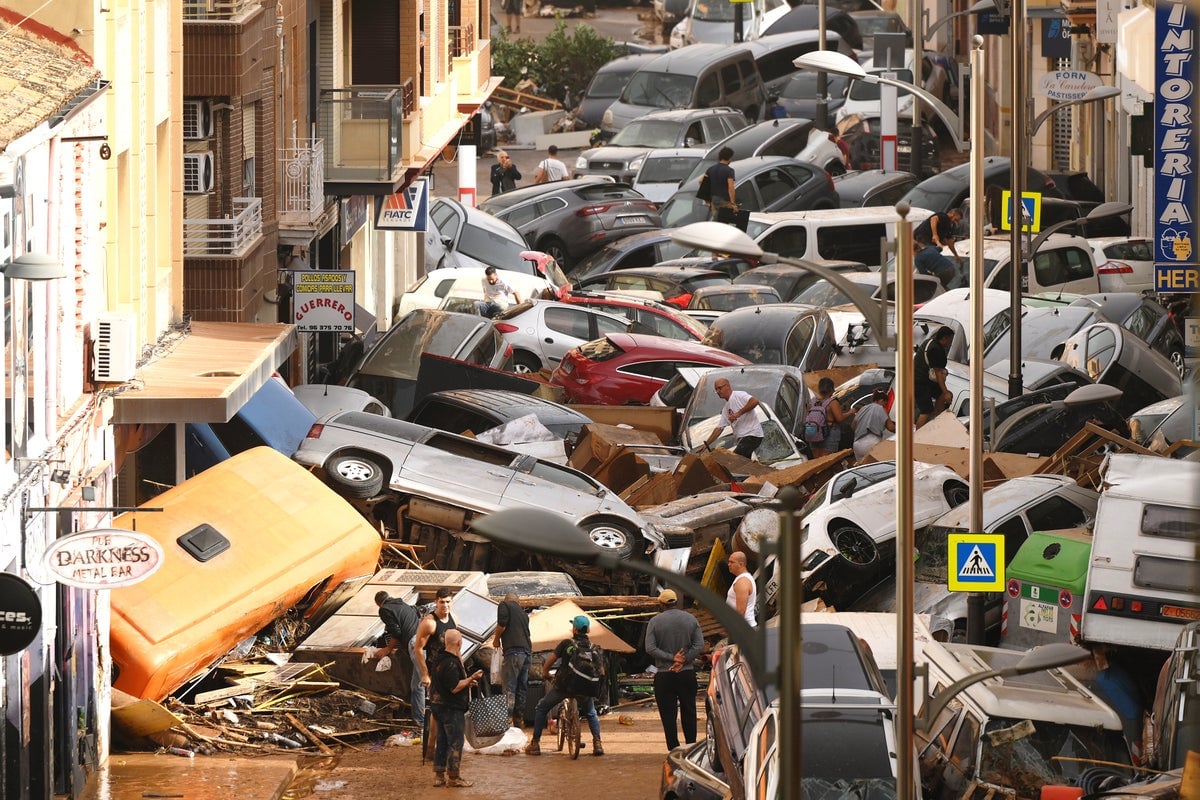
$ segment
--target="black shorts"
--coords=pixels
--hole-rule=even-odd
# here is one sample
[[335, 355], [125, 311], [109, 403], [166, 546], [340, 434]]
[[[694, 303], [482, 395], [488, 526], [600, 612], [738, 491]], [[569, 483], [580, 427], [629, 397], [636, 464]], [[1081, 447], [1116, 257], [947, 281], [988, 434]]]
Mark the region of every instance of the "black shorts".
[[940, 393], [936, 386], [928, 390], [918, 386], [915, 390], [915, 404], [917, 409], [920, 414], [933, 414], [936, 399]]

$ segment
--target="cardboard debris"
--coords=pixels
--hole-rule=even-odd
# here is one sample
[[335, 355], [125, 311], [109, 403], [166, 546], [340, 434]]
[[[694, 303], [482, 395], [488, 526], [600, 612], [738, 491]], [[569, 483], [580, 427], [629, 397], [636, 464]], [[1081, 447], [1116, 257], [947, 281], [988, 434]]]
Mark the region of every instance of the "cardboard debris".
[[613, 491], [619, 493], [644, 478], [649, 476], [651, 471], [649, 465], [632, 450], [619, 448], [614, 450], [605, 461], [592, 471], [592, 476]]
[[578, 615], [588, 616], [591, 622], [588, 639], [608, 652], [633, 653], [636, 649], [628, 644], [595, 617], [586, 613], [571, 600], [565, 600], [530, 616], [530, 634], [533, 652], [551, 651], [564, 639], [571, 637], [572, 621]]
[[[986, 453], [983, 460], [984, 468], [984, 481], [1001, 481], [1022, 476], [1046, 472], [1047, 459], [1043, 457], [1004, 453]], [[946, 465], [965, 479], [969, 479], [970, 465], [969, 448], [913, 443], [913, 459], [918, 462]], [[863, 463], [895, 460], [895, 440], [886, 440], [881, 442], [868, 453]]]
[[680, 417], [674, 408], [649, 406], [623, 406], [578, 404], [570, 406], [597, 423], [610, 426], [621, 426], [653, 434], [657, 439], [653, 444], [665, 444], [675, 440]]
[[869, 369], [877, 368], [879, 364], [872, 363], [860, 365], [849, 365], [820, 370], [804, 372], [804, 380], [810, 391], [815, 397], [820, 378], [828, 377], [832, 379], [835, 386], [839, 386]]
[[572, 468], [594, 476], [597, 469], [624, 445], [649, 445], [658, 446], [662, 444], [656, 435], [639, 430], [600, 423], [592, 423], [583, 426], [576, 445], [569, 458], [568, 463]]
[[970, 435], [965, 425], [953, 414], [947, 411], [942, 413], [914, 432], [913, 444], [927, 444], [951, 447], [970, 448]]
[[1112, 452], [1134, 453], [1152, 456], [1160, 455], [1116, 434], [1088, 422], [1081, 430], [1047, 459], [1043, 471], [1070, 476], [1083, 486], [1099, 491], [1101, 482], [1099, 471], [1104, 459]]
[[[184, 720], [160, 704], [152, 700], [138, 699], [120, 706], [116, 705], [119, 691], [114, 689], [114, 705], [112, 709], [113, 722], [125, 733], [137, 737], [145, 736], [166, 731], [183, 723]], [[132, 697], [125, 693], [119, 693], [128, 699]]]
[[751, 477], [741, 484], [744, 491], [758, 492], [767, 481], [777, 487], [794, 486], [802, 490], [803, 494], [809, 494], [821, 485], [836, 473], [848, 468], [854, 464], [854, 457], [851, 450], [844, 450], [780, 470], [773, 470], [766, 474]]
[[630, 487], [621, 497], [626, 503], [635, 508], [662, 504], [678, 498], [678, 492], [675, 478], [669, 473], [656, 473]]

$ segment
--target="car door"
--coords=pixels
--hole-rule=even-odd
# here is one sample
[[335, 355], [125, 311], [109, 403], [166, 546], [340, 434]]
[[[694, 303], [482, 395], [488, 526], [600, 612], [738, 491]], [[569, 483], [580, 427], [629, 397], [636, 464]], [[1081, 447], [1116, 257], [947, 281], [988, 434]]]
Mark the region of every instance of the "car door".
[[597, 509], [602, 501], [597, 488], [573, 470], [550, 462], [542, 461], [527, 454], [519, 458], [513, 478], [505, 489], [503, 503], [505, 507], [520, 506], [529, 506], [537, 508], [554, 508], [557, 512], [572, 515], [579, 518]]
[[431, 207], [429, 215], [430, 224], [425, 234], [425, 263], [428, 270], [446, 266], [456, 266], [450, 253], [461, 230], [463, 220], [450, 203], [435, 201]]
[[538, 336], [543, 358], [552, 368], [560, 363], [566, 352], [588, 341], [602, 337], [606, 333], [624, 332], [628, 326], [621, 320], [591, 311], [581, 306], [552, 306], [545, 309], [538, 324]]
[[1037, 253], [1033, 260], [1032, 276], [1028, 275], [1023, 277], [1023, 290], [1029, 293], [1035, 293], [1052, 290], [1079, 293], [1098, 292], [1100, 287], [1091, 252], [1080, 247], [1063, 247], [1050, 250], [1044, 250]]
[[402, 492], [440, 500], [452, 505], [482, 511], [491, 511], [500, 508], [503, 494], [514, 474], [513, 462], [518, 458], [516, 454], [462, 437], [436, 432], [414, 447], [409, 456], [399, 467], [397, 488]]
[[754, 184], [758, 192], [762, 210], [770, 211], [789, 209], [799, 193], [800, 185], [792, 175], [780, 168], [772, 168], [763, 171], [752, 177]]

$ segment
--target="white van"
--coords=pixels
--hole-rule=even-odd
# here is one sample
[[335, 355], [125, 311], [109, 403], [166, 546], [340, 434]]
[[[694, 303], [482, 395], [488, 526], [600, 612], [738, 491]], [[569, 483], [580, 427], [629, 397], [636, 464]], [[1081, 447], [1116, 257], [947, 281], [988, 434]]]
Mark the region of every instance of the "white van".
[[1171, 651], [1185, 623], [1200, 620], [1200, 504], [1195, 491], [1200, 482], [1200, 463], [1132, 454], [1111, 454], [1102, 470], [1103, 488], [1097, 511], [1081, 628], [1081, 640]]
[[[930, 800], [1014, 800], [1039, 796], [1043, 785], [1076, 785], [1081, 774], [1098, 762], [1131, 763], [1119, 715], [1066, 671], [1058, 668], [1014, 677], [993, 677], [966, 687], [952, 699], [924, 731], [919, 723], [916, 732], [921, 782]], [[954, 682], [982, 672], [1014, 666], [1024, 652], [981, 646], [930, 642], [922, 650], [929, 670], [928, 697], [933, 697]], [[915, 701], [922, 712], [923, 690]]]
[[[765, 251], [786, 257], [810, 260], [843, 260], [859, 262], [873, 269], [879, 269], [882, 263], [881, 241], [895, 241], [895, 227], [900, 217], [893, 208], [885, 207], [750, 213], [746, 232]], [[913, 207], [908, 218], [915, 226], [931, 215], [930, 211]]]
[[[1021, 279], [1021, 292], [1026, 295], [1053, 292], [1081, 294], [1101, 292], [1100, 276], [1092, 247], [1086, 238], [1064, 234], [1051, 234], [1039, 248]], [[1007, 234], [983, 237], [984, 286], [1008, 292], [1012, 283], [1010, 262], [1011, 250], [1011, 238]], [[971, 250], [969, 240], [955, 242], [956, 253], [968, 260]]]

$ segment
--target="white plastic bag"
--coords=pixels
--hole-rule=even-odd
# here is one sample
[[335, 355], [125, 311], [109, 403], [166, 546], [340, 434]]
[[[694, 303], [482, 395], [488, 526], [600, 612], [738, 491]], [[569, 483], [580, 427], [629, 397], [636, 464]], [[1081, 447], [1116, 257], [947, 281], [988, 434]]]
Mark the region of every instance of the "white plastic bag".
[[365, 664], [376, 656], [377, 650], [378, 649], [373, 646], [368, 645], [363, 648], [362, 663]]
[[464, 751], [488, 755], [503, 755], [507, 753], [518, 753], [523, 749], [528, 740], [526, 733], [519, 728], [509, 727], [499, 740], [492, 744], [481, 748], [473, 748], [469, 742], [464, 742]]
[[392, 666], [392, 661], [390, 656], [385, 656], [380, 659], [376, 667], [376, 672], [384, 672], [390, 670]]
[[501, 648], [493, 648], [490, 663], [490, 683], [493, 685], [503, 685], [503, 653]]

